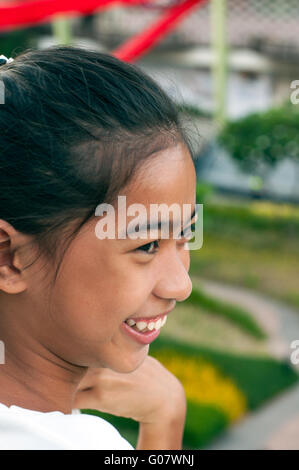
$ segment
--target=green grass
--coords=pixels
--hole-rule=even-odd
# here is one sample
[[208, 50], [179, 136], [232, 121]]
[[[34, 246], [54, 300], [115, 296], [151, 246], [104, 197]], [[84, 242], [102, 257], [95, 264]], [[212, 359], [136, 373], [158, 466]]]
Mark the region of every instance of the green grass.
[[212, 297], [197, 288], [193, 287], [192, 293], [185, 302], [186, 304], [190, 303], [204, 309], [212, 314], [222, 316], [226, 318], [254, 337], [260, 339], [265, 339], [267, 336], [265, 332], [259, 326], [251, 315], [242, 308], [219, 300]]
[[268, 356], [272, 354], [267, 340], [257, 338], [222, 315], [214, 315], [207, 311], [202, 307], [185, 302], [181, 304], [178, 304], [169, 318], [166, 327], [162, 329], [159, 338], [167, 337], [196, 346], [208, 347], [215, 350], [237, 352], [235, 353], [256, 356]]

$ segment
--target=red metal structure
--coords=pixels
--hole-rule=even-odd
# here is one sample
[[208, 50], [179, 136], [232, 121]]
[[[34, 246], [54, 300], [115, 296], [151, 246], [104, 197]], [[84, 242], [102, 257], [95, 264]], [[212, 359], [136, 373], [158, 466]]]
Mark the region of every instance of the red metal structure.
[[153, 47], [159, 41], [178, 25], [189, 12], [207, 2], [209, 0], [168, 0], [162, 4], [156, 0], [30, 0], [22, 1], [18, 0], [9, 2], [0, 0], [0, 32], [8, 31], [17, 28], [29, 26], [40, 23], [51, 21], [53, 16], [58, 14], [81, 15], [88, 14], [109, 8], [115, 5], [121, 5], [128, 7], [137, 5], [148, 8], [161, 9], [161, 15], [156, 21], [143, 31], [131, 38], [111, 53], [121, 60], [131, 62], [135, 61]]

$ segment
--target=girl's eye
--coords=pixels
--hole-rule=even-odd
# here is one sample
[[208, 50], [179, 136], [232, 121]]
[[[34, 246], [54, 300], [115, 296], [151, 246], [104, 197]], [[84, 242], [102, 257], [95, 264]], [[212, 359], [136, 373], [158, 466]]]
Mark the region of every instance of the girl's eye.
[[193, 223], [186, 229], [185, 234], [183, 232], [183, 230], [180, 235], [185, 238], [192, 239], [194, 237], [195, 227], [195, 222]]
[[148, 254], [154, 254], [156, 251], [157, 250], [153, 251], [149, 251], [149, 249], [154, 243], [158, 243], [158, 241], [156, 240], [154, 241], [153, 241], [144, 245], [140, 246], [141, 247], [136, 248], [136, 251], [140, 251], [139, 250], [143, 251]]
[[[151, 246], [152, 248], [154, 243], [158, 244], [158, 242], [158, 240], [156, 240], [141, 246], [135, 249], [137, 251], [142, 251], [146, 253], [147, 254], [153, 254], [157, 251], [158, 245], [157, 246], [156, 250], [150, 250]], [[181, 236], [187, 239], [191, 239], [194, 237], [194, 233], [191, 232], [195, 232], [195, 222], [189, 226], [186, 230], [185, 234], [184, 235], [182, 231], [181, 234]]]

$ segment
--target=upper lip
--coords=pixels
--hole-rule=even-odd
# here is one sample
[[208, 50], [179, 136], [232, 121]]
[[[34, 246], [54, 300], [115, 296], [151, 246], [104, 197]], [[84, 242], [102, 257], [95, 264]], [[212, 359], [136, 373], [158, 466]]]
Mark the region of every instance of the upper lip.
[[128, 317], [131, 319], [135, 321], [149, 320], [153, 320], [153, 321], [159, 317], [163, 316], [169, 313], [173, 310], [175, 306], [170, 309], [161, 313], [159, 313], [153, 316], [133, 317]]

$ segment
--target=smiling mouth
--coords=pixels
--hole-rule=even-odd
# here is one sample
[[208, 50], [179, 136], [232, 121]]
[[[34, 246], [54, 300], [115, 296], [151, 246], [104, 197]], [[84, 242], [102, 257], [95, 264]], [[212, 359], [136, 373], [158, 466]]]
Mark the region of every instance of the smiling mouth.
[[139, 332], [144, 333], [151, 331], [157, 331], [161, 329], [165, 324], [167, 320], [167, 316], [165, 313], [164, 315], [157, 316], [155, 320], [151, 319], [145, 320], [147, 319], [143, 319], [139, 321], [135, 321], [134, 319], [130, 318], [125, 321], [124, 322], [134, 330]]

